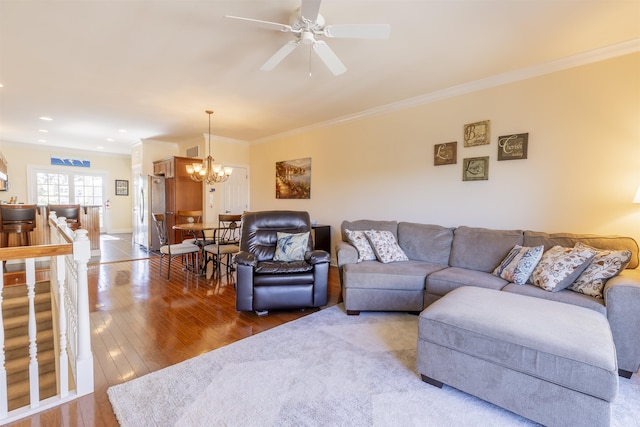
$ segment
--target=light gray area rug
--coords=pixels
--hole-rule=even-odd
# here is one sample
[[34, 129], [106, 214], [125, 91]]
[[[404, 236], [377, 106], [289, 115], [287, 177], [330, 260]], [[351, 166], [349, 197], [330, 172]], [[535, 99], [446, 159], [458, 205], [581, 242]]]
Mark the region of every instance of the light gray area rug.
[[[509, 426], [536, 425], [530, 421], [486, 402], [447, 386], [439, 389], [422, 382], [415, 368], [418, 316], [394, 313], [363, 313], [359, 316], [347, 316], [340, 304], [167, 368], [110, 388], [107, 393], [121, 426], [446, 426]], [[619, 394], [614, 406], [612, 426], [640, 426], [640, 379], [635, 374], [631, 380], [620, 378]]]

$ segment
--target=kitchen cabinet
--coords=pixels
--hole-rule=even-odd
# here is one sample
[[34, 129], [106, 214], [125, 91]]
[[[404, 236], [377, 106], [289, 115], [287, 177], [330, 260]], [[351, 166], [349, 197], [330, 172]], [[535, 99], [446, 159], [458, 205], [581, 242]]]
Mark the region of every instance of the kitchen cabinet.
[[153, 166], [154, 174], [165, 176], [165, 222], [167, 229], [172, 235], [172, 243], [181, 242], [181, 234], [179, 230], [173, 230], [172, 227], [176, 224], [177, 212], [185, 210], [203, 210], [203, 183], [192, 180], [186, 171], [186, 165], [202, 160], [176, 156], [152, 162]]

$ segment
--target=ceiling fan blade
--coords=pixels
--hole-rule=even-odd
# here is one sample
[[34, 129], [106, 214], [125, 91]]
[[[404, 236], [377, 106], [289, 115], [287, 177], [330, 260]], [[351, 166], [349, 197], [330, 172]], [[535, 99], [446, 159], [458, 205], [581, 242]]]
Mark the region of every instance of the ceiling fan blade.
[[324, 41], [315, 41], [313, 44], [313, 48], [316, 53], [334, 75], [339, 75], [345, 72], [347, 68]]
[[260, 69], [264, 71], [268, 71], [272, 70], [287, 56], [298, 46], [299, 42], [291, 40], [282, 47], [270, 58], [265, 63]]
[[227, 15], [224, 17], [239, 20], [251, 23], [263, 28], [285, 32], [292, 32], [292, 27], [288, 25], [279, 23], [248, 18]]
[[342, 25], [330, 25], [324, 28], [324, 35], [328, 37], [339, 38], [350, 38], [373, 39], [387, 39], [390, 35], [390, 24], [344, 24]]
[[301, 13], [302, 17], [312, 22], [316, 22], [318, 16], [321, 0], [302, 0]]

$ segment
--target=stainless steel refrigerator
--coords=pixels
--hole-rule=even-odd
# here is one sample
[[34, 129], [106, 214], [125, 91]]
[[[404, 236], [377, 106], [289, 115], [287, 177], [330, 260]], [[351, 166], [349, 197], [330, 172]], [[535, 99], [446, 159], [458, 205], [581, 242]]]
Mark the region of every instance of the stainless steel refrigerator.
[[134, 232], [134, 242], [142, 246], [148, 250], [158, 251], [160, 247], [159, 237], [152, 218], [152, 213], [165, 213], [165, 180], [163, 176], [139, 175], [137, 179], [138, 192], [135, 197], [134, 214], [135, 221]]

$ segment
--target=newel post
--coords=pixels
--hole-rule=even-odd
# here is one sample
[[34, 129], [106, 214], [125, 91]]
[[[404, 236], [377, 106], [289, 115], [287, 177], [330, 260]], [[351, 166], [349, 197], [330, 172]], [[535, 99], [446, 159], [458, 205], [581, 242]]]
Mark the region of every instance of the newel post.
[[94, 383], [93, 360], [91, 348], [91, 335], [88, 285], [87, 264], [90, 258], [90, 241], [87, 235], [88, 231], [83, 229], [79, 229], [75, 231], [75, 238], [73, 244], [73, 255], [77, 270], [77, 311], [78, 315], [77, 332], [77, 343], [78, 345], [76, 367], [77, 365], [77, 394], [80, 396], [94, 392]]

